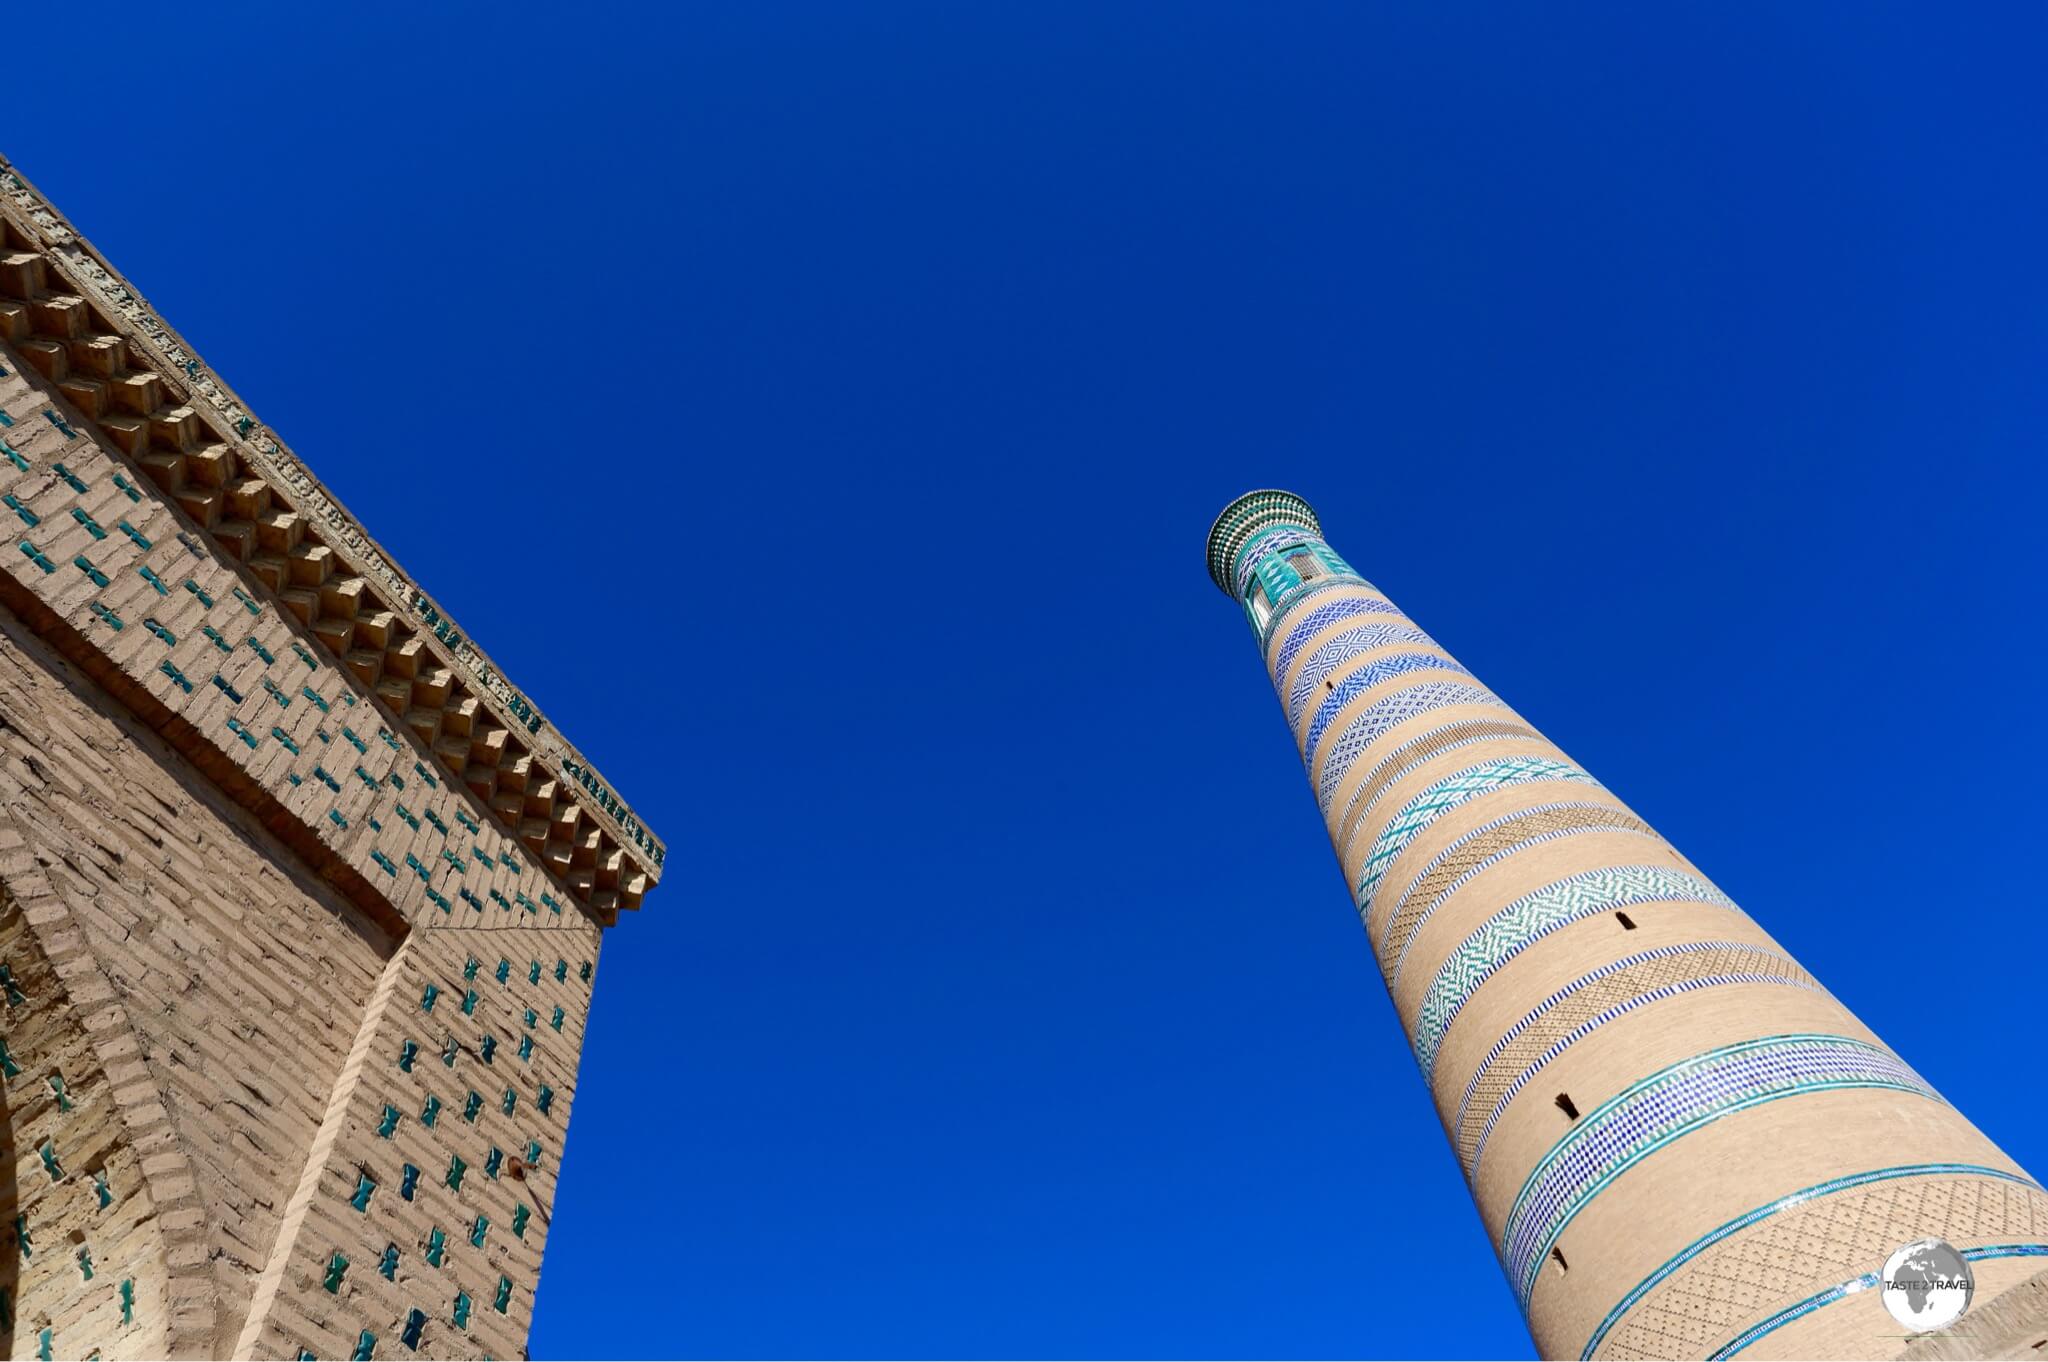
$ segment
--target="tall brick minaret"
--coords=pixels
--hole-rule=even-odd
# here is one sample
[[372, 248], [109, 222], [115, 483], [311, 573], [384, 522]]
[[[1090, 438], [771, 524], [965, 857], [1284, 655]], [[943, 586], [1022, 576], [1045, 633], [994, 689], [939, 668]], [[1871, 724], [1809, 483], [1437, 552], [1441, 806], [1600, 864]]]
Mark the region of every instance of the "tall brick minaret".
[[[1214, 582], [1247, 611], [1371, 947], [1481, 1216], [1540, 1350], [1550, 1357], [1811, 1357], [2022, 1355], [2048, 1330], [2048, 1195], [1869, 1030], [1680, 853], [1429, 638], [1333, 552], [1303, 499], [1270, 489], [1232, 501], [1207, 536], [1207, 564]], [[1872, 1287], [1892, 1251], [1926, 1237], [1944, 1239], [1972, 1263], [1977, 1292], [1951, 1335], [1909, 1342]]]

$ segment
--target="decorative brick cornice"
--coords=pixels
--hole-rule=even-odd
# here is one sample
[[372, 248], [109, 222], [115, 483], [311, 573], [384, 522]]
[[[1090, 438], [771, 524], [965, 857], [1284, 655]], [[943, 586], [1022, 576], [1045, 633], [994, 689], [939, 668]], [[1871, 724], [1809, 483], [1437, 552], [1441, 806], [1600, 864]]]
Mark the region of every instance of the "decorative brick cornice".
[[[144, 299], [6, 159], [0, 156], [0, 212], [21, 236], [38, 243], [46, 264], [91, 301], [168, 392], [178, 395], [217, 441], [238, 455], [240, 465], [266, 484], [272, 497], [318, 530], [319, 540], [397, 618], [407, 622], [409, 637], [447, 665], [458, 689], [474, 696], [516, 744], [507, 761], [526, 756], [590, 817], [601, 838], [601, 862], [613, 847], [640, 869], [649, 885], [660, 877], [666, 848], [574, 745], [516, 688], [440, 604], [411, 579], [292, 451], [148, 304]], [[518, 835], [520, 815], [500, 813]], [[626, 893], [622, 906], [637, 906], [638, 892]]]

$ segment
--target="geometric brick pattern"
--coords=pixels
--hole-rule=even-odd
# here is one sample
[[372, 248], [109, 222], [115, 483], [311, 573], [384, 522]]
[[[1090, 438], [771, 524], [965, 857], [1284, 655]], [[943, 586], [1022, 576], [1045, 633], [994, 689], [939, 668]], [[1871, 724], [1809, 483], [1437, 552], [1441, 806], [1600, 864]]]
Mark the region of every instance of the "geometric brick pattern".
[[0, 176], [19, 209], [37, 218], [0, 223], [0, 334], [24, 361], [60, 391], [74, 427], [121, 450], [139, 472], [174, 500], [193, 529], [205, 535], [306, 624], [313, 646], [353, 672], [388, 716], [387, 727], [416, 734], [428, 761], [474, 791], [492, 819], [553, 869], [570, 894], [605, 913], [637, 905], [658, 866], [660, 847], [632, 824], [645, 848], [623, 833], [622, 806], [594, 809], [576, 779], [535, 762], [532, 738], [543, 726], [526, 701], [513, 697], [520, 717], [504, 722], [454, 654], [475, 658], [474, 644], [448, 628], [438, 610], [349, 565], [360, 536], [324, 489], [313, 489], [342, 529], [301, 513], [253, 449], [254, 420], [228, 404], [239, 420], [229, 426], [218, 405], [186, 390], [225, 391], [195, 358], [178, 369], [159, 362], [163, 344], [189, 353], [136, 296], [2, 161]]
[[1421, 765], [1450, 750], [1476, 742], [1501, 740], [1540, 741], [1537, 734], [1525, 725], [1505, 721], [1467, 720], [1434, 728], [1396, 745], [1386, 756], [1380, 758], [1354, 791], [1332, 837], [1332, 844], [1340, 850], [1340, 863], [1347, 861], [1356, 834], [1388, 789]]
[[[394, 958], [372, 1000], [350, 1067], [360, 1079], [328, 1120], [293, 1198], [284, 1250], [272, 1259], [238, 1343], [241, 1355], [290, 1357], [305, 1348], [325, 1357], [360, 1342], [364, 1330], [398, 1347], [414, 1310], [422, 1314], [417, 1350], [439, 1357], [488, 1346], [491, 1334], [523, 1340], [530, 1320], [541, 1249], [552, 1208], [594, 970], [595, 930], [580, 942], [567, 933], [514, 928], [492, 932], [434, 931], [413, 934]], [[325, 1292], [323, 1283], [337, 1253], [352, 1264], [339, 1292]], [[365, 1179], [375, 1186], [359, 1208], [354, 1200]]]
[[[35, 1246], [64, 1245], [68, 1278], [88, 1304], [132, 1275], [136, 1286], [131, 1317], [109, 1332], [110, 1317], [46, 1305], [59, 1356], [225, 1356], [231, 1349], [257, 1273], [277, 1238], [284, 1193], [300, 1167], [391, 940], [343, 897], [293, 865], [276, 837], [189, 768], [160, 736], [113, 704], [0, 608], [0, 893], [20, 911], [1, 958], [26, 996], [8, 1000], [0, 1032], [20, 1071], [5, 1080], [8, 1114], [0, 1129], [18, 1156], [15, 1187], [51, 1186], [34, 1148], [53, 1138], [67, 1198], [20, 1205], [0, 1219], [0, 1244], [21, 1213]], [[77, 1060], [34, 1040], [32, 1027], [78, 1027], [109, 1080], [104, 1086]], [[99, 1206], [95, 1146], [109, 1116], [122, 1131], [106, 1158], [108, 1205]], [[91, 1249], [96, 1267], [89, 1283], [68, 1259], [78, 1246]], [[146, 1222], [162, 1234], [160, 1251], [125, 1227]], [[73, 1111], [54, 1101], [50, 1078], [62, 1078]], [[54, 1125], [37, 1129], [36, 1104], [46, 1098]]]
[[602, 932], [658, 875], [663, 848], [557, 733], [124, 283], [0, 161], [0, 520], [0, 869], [0, 1170], [0, 1235], [11, 1234], [15, 1272], [0, 1270], [0, 1350], [56, 1356], [510, 1356], [524, 1345], [549, 1224]]
[[1541, 805], [1489, 821], [1464, 834], [1431, 859], [1394, 904], [1377, 945], [1378, 958], [1390, 984], [1399, 978], [1413, 936], [1441, 904], [1472, 878], [1504, 858], [1526, 849], [1546, 844], [1558, 838], [1591, 832], [1613, 832], [1654, 837], [1654, 831], [1631, 814], [1608, 805], [1567, 802]]
[[50, 569], [23, 552], [0, 556], [0, 591], [20, 612], [48, 611], [49, 627], [72, 637], [79, 660], [98, 665], [97, 679], [135, 706], [155, 706], [154, 722], [215, 780], [268, 793], [280, 812], [268, 821], [302, 841], [314, 864], [346, 866], [355, 897], [407, 921], [424, 912], [464, 925], [544, 918], [557, 922], [574, 895], [556, 868], [494, 822], [473, 788], [447, 779], [416, 733], [389, 723], [360, 674], [316, 647], [317, 632], [275, 596], [237, 571], [218, 544], [193, 535], [124, 454], [90, 439], [55, 410], [47, 386], [15, 370], [8, 346], [0, 344], [0, 443], [0, 491], [21, 506], [10, 514], [19, 542], [32, 545]]
[[1326, 755], [1316, 791], [1318, 806], [1327, 814], [1332, 796], [1356, 758], [1393, 727], [1416, 716], [1453, 705], [1491, 706], [1506, 709], [1505, 705], [1483, 687], [1459, 682], [1430, 680], [1395, 691], [1353, 716]]
[[147, 1349], [164, 1347], [168, 1307], [161, 1220], [172, 1208], [158, 1208], [145, 1185], [137, 1149], [84, 1019], [74, 1010], [59, 1006], [65, 987], [24, 918], [22, 904], [0, 887], [0, 960], [6, 961], [4, 1035], [0, 1037], [0, 1073], [4, 1079], [8, 1142], [0, 1153], [8, 1183], [0, 1197], [0, 1248], [15, 1262], [0, 1288], [0, 1341], [12, 1334], [13, 1355], [83, 1337], [111, 1337], [126, 1329]]
[[1823, 1288], [1865, 1272], [1891, 1248], [1924, 1236], [1927, 1226], [1941, 1226], [1943, 1236], [1961, 1249], [1988, 1242], [2048, 1239], [2048, 1194], [2030, 1180], [1999, 1169], [1961, 1165], [1920, 1165], [1887, 1168], [1849, 1175], [1783, 1195], [1698, 1238], [1623, 1297], [1583, 1344], [1582, 1358], [1641, 1359], [1708, 1356], [1758, 1322]]
[[1751, 1040], [1692, 1057], [1652, 1074], [1584, 1115], [1536, 1165], [1518, 1193], [1501, 1235], [1503, 1266], [1525, 1305], [1545, 1257], [1575, 1216], [1608, 1183], [1657, 1150], [1726, 1116], [1769, 1102], [1845, 1087], [1887, 1087], [1940, 1100], [1911, 1069], [1884, 1048], [1848, 1037], [1797, 1035]]
[[1375, 659], [1331, 686], [1308, 726], [1304, 761], [1312, 768], [1323, 733], [1349, 700], [1396, 676], [1419, 670], [1435, 670], [1470, 676], [1462, 665], [1435, 651], [1424, 650], [1389, 654]]
[[1398, 856], [1436, 818], [1465, 801], [1506, 787], [1529, 782], [1573, 782], [1598, 786], [1591, 776], [1568, 763], [1540, 757], [1516, 757], [1485, 763], [1444, 778], [1415, 795], [1387, 824], [1363, 861], [1355, 897], [1362, 917], [1369, 915], [1379, 882]]
[[1475, 1179], [1488, 1136], [1507, 1105], [1545, 1065], [1603, 1023], [1653, 1002], [1703, 988], [1754, 982], [1817, 989], [1812, 976], [1783, 955], [1762, 947], [1730, 942], [1684, 942], [1632, 955], [1594, 971], [1565, 986], [1508, 1029], [1491, 1048], [1468, 1083], [1449, 1127], [1468, 1180]]
[[[0, 1029], [19, 1072], [6, 1082], [17, 1188], [49, 1190], [9, 1210], [0, 1233], [20, 1214], [32, 1248], [11, 1306], [26, 1353], [48, 1326], [58, 1355], [229, 1357], [251, 1325], [263, 1326], [258, 1355], [348, 1357], [368, 1331], [396, 1352], [414, 1309], [434, 1355], [510, 1355], [526, 1336], [601, 933], [581, 909], [474, 908], [450, 892], [468, 926], [436, 909], [397, 946], [237, 807], [208, 808], [209, 783], [159, 736], [119, 712], [3, 609], [0, 616], [0, 894], [21, 908], [0, 931], [0, 958], [23, 989]], [[438, 959], [437, 999], [423, 1011], [424, 977], [402, 1007], [382, 1015], [367, 1005], [389, 959], [414, 969]], [[404, 1161], [442, 1177], [454, 1155], [480, 1171], [461, 1186], [400, 1196]], [[38, 1038], [42, 1027], [70, 1028], [112, 1047], [100, 1061]], [[365, 1169], [380, 1188], [361, 1212], [350, 1202]], [[477, 1303], [465, 1331], [452, 1323], [458, 1291]], [[329, 1292], [323, 1284], [336, 1253], [354, 1264]], [[425, 1261], [431, 1229], [449, 1241], [438, 1266]], [[477, 1247], [467, 1239], [479, 1215], [498, 1227]], [[37, 1151], [47, 1140], [62, 1176], [52, 1179]], [[392, 1136], [379, 1135], [387, 1104], [402, 1113]], [[477, 955], [478, 977], [464, 984], [462, 953]], [[45, 940], [60, 973], [34, 965]], [[388, 1249], [399, 1252], [392, 1279], [378, 1271]], [[398, 1067], [406, 1039], [417, 1045], [410, 1070]], [[541, 1144], [538, 1169], [526, 1167], [529, 1140]], [[441, 1104], [432, 1125], [423, 1120], [429, 1095]], [[70, 1112], [47, 1084], [62, 1079]]]
[[1739, 912], [1734, 903], [1712, 885], [1688, 873], [1660, 866], [1625, 866], [1586, 871], [1548, 885], [1518, 899], [1490, 917], [1453, 951], [1436, 973], [1417, 1012], [1413, 1028], [1413, 1046], [1425, 1076], [1432, 1075], [1438, 1047], [1459, 1011], [1488, 977], [1535, 941], [1575, 921], [1633, 906], [1658, 902], [1704, 904]]
[[1350, 596], [1315, 607], [1293, 624], [1285, 635], [1273, 665], [1273, 675], [1277, 678], [1285, 678], [1296, 653], [1322, 629], [1341, 620], [1367, 616], [1398, 615], [1398, 611], [1389, 601], [1377, 596]]
[[1427, 635], [1412, 627], [1383, 623], [1359, 625], [1336, 634], [1319, 646], [1304, 664], [1287, 697], [1287, 710], [1290, 725], [1297, 719], [1314, 691], [1340, 666], [1351, 659], [1396, 643], [1432, 644]]
[[[1711, 1362], [1735, 1357], [1769, 1334], [1813, 1312], [1878, 1286], [1883, 1277], [1880, 1271], [1866, 1272], [1783, 1308], [1724, 1343], [1707, 1356]], [[1959, 1253], [1966, 1264], [2009, 1258], [2048, 1258], [2048, 1242], [2020, 1242], [1962, 1248]], [[1829, 1350], [1830, 1362], [1853, 1362], [1854, 1354]], [[2046, 1321], [2038, 1314], [2024, 1332], [2039, 1332]], [[1943, 1337], [1938, 1334], [1911, 1336], [1911, 1341]], [[2031, 1350], [2038, 1350], [2040, 1343], [2031, 1346]]]
[[[1340, 603], [1327, 599], [1339, 592], [1376, 591], [1372, 584], [1346, 568], [1332, 567], [1332, 575], [1319, 576], [1296, 587], [1282, 596], [1281, 602], [1262, 627], [1257, 623], [1258, 611], [1248, 608], [1248, 615], [1261, 649], [1265, 649], [1274, 637], [1284, 631], [1300, 637], [1293, 624], [1295, 617], [1320, 602], [1326, 604]], [[1320, 554], [1331, 564], [1341, 564], [1335, 554], [1323, 546]], [[1391, 605], [1383, 602], [1385, 613], [1398, 613]]]

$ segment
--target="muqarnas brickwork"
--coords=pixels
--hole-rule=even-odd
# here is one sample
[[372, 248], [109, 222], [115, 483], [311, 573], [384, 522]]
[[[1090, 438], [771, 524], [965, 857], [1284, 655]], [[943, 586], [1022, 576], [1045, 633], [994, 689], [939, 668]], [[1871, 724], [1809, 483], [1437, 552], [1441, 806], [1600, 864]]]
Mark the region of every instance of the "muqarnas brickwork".
[[1296, 495], [1267, 489], [1233, 501], [1212, 527], [1205, 553], [1211, 579], [1241, 606], [1264, 658], [1363, 926], [1479, 1211], [1542, 1353], [1561, 1358], [1916, 1356], [1871, 1287], [1889, 1252], [1921, 1238], [1946, 1238], [1974, 1266], [1977, 1304], [1939, 1343], [1945, 1356], [2024, 1355], [2048, 1332], [2048, 1193], [1945, 1102], [1694, 865], [1443, 650], [1327, 545], [1314, 511]]
[[14, 1178], [0, 1205], [0, 1352], [41, 1358], [515, 1356], [523, 1351], [554, 1203], [602, 934], [657, 881], [666, 850], [605, 780], [147, 304], [12, 167], [0, 162], [0, 517], [8, 533], [0, 593], [0, 1070]]

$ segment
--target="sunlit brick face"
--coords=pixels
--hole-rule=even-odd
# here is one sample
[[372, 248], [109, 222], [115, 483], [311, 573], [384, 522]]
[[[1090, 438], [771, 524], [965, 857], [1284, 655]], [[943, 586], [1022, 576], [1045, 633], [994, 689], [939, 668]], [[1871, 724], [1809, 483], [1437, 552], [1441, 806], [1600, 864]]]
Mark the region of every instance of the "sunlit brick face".
[[125, 283], [4, 161], [0, 165], [0, 761], [0, 1071], [13, 1180], [0, 1212], [12, 1272], [0, 1272], [0, 1333], [17, 1355], [129, 1357], [519, 1356], [526, 1342], [603, 932], [653, 885], [666, 851], [623, 800]]

